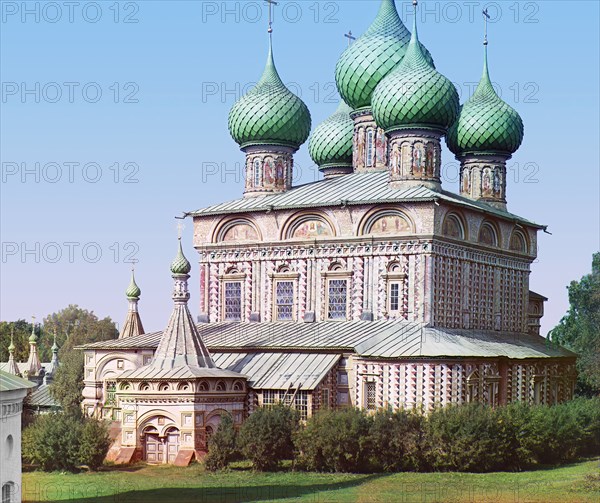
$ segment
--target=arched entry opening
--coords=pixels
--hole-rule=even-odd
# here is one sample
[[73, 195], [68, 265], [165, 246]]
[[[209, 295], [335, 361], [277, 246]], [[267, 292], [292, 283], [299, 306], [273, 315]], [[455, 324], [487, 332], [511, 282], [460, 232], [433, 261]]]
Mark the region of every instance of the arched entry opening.
[[144, 428], [142, 435], [142, 441], [144, 449], [144, 460], [149, 463], [165, 463], [165, 445], [159, 434], [158, 430], [153, 425], [149, 425]]
[[180, 444], [180, 433], [178, 429], [174, 427], [170, 427], [166, 432], [166, 436], [165, 437], [166, 441], [167, 463], [174, 463], [178, 453]]

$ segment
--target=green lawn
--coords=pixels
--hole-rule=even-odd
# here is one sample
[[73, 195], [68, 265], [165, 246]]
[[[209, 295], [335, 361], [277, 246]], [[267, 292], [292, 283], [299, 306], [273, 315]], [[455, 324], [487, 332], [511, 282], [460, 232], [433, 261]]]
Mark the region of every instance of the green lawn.
[[519, 473], [467, 474], [454, 473], [369, 475], [325, 474], [286, 472], [262, 474], [253, 472], [241, 465], [225, 473], [212, 474], [205, 472], [202, 466], [197, 464], [184, 468], [139, 465], [125, 468], [106, 468], [98, 473], [69, 474], [35, 472], [25, 473], [23, 477], [23, 502], [70, 500], [85, 503], [170, 503], [207, 502], [230, 503], [272, 501], [325, 503], [352, 502], [398, 502], [439, 503], [466, 502], [472, 503], [495, 502], [509, 503], [600, 502], [600, 475], [599, 460], [582, 462], [558, 468]]

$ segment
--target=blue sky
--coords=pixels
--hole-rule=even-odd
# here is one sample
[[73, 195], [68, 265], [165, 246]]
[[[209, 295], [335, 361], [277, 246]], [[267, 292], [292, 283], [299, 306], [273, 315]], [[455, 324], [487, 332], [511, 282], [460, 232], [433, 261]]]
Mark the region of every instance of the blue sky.
[[[267, 9], [263, 2], [161, 1], [111, 2], [1, 2], [1, 204], [2, 274], [0, 314], [1, 320], [44, 316], [73, 302], [122, 323], [128, 306], [123, 295], [129, 281], [130, 257], [139, 260], [136, 276], [143, 292], [140, 308], [146, 330], [160, 330], [166, 325], [171, 308], [169, 264], [176, 251], [175, 215], [242, 195], [242, 181], [238, 170], [244, 157], [228, 134], [227, 115], [236, 98], [261, 76], [267, 52]], [[599, 247], [599, 2], [468, 2], [420, 2], [419, 36], [434, 57], [438, 69], [456, 83], [464, 103], [482, 73], [482, 9], [487, 6], [492, 19], [489, 27], [491, 76], [505, 100], [521, 113], [526, 127], [525, 142], [509, 164], [508, 202], [510, 211], [548, 226], [552, 235], [540, 234], [538, 259], [532, 267], [531, 288], [550, 298], [542, 330], [550, 330], [568, 308], [566, 284], [591, 270], [591, 256]], [[333, 68], [346, 44], [344, 33], [362, 34], [376, 15], [380, 1], [281, 1], [275, 9], [274, 38], [275, 61], [282, 78], [309, 105], [315, 126], [337, 107]], [[298, 183], [312, 181], [318, 176], [305, 144], [296, 156]], [[457, 191], [457, 164], [447, 149], [444, 153], [444, 188]], [[191, 222], [187, 222], [183, 243], [188, 257], [194, 259]], [[412, 21], [410, 2], [396, 2], [402, 18], [410, 28]], [[197, 266], [192, 270], [192, 311], [197, 314]]]

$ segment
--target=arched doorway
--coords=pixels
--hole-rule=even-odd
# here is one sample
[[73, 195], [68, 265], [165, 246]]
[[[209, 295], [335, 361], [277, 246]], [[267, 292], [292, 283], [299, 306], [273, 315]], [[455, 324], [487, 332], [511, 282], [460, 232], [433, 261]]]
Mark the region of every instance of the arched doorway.
[[178, 453], [179, 449], [180, 433], [178, 429], [174, 427], [167, 429], [166, 436], [166, 441], [167, 463], [174, 463]]
[[158, 430], [152, 426], [149, 426], [143, 430], [144, 460], [149, 463], [165, 463], [165, 446], [162, 438], [160, 438]]

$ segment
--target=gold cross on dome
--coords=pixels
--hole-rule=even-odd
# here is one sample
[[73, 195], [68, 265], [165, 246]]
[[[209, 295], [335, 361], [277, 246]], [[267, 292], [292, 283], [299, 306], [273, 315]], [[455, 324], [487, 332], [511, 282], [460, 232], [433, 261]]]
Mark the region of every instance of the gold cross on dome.
[[269, 26], [268, 29], [268, 33], [271, 34], [273, 30], [272, 31], [273, 14], [272, 16], [273, 11], [272, 10], [274, 5], [278, 5], [278, 2], [274, 0], [264, 0], [268, 5], [268, 13], [269, 11], [268, 22]]

